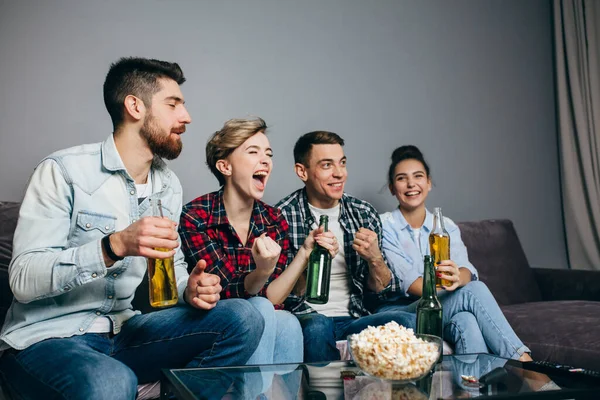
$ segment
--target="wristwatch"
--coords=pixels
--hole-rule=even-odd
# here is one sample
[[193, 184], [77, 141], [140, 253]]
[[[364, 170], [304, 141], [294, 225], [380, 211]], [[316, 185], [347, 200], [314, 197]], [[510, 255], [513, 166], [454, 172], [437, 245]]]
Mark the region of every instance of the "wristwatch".
[[124, 259], [124, 257], [119, 257], [121, 256], [116, 255], [111, 246], [110, 239], [112, 233], [107, 235], [102, 238], [102, 246], [107, 255], [111, 260], [116, 262]]

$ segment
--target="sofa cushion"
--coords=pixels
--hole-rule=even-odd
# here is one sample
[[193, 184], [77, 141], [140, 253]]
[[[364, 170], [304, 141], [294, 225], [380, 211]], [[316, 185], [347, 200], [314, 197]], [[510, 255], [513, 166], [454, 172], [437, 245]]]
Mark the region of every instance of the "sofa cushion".
[[461, 231], [461, 237], [468, 250], [469, 260], [477, 268], [481, 280], [487, 285], [499, 304], [504, 305], [515, 304], [543, 300], [533, 272], [528, 262], [511, 220], [499, 219], [501, 220], [485, 220], [474, 222], [466, 222], [458, 223]]
[[21, 203], [5, 202], [0, 202], [0, 324], [2, 324], [7, 311], [12, 301], [12, 293], [9, 286], [8, 279], [8, 269], [12, 255], [12, 244], [14, 231], [18, 220], [18, 214]]
[[600, 357], [600, 301], [549, 301], [503, 306], [502, 309], [507, 319], [519, 337], [532, 350], [532, 357], [536, 360], [548, 360], [583, 368], [597, 370]]

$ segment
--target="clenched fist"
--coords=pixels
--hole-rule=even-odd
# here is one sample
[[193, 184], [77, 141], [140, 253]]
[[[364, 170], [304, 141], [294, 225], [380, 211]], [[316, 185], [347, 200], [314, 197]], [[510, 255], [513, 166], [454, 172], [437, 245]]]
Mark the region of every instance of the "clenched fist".
[[258, 270], [265, 273], [273, 271], [279, 258], [281, 251], [281, 247], [264, 232], [260, 237], [256, 238], [252, 247], [252, 255]]
[[382, 257], [381, 251], [379, 247], [378, 241], [378, 237], [376, 233], [368, 229], [361, 227], [356, 234], [352, 247], [358, 252], [360, 256], [368, 262], [372, 262]]

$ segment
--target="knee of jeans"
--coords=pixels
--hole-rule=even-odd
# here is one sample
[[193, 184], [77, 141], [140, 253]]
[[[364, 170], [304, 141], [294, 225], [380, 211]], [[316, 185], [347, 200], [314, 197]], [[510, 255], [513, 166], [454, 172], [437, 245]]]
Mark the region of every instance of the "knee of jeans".
[[284, 335], [292, 340], [295, 338], [302, 338], [302, 328], [298, 319], [292, 314], [288, 312], [284, 311], [276, 311], [277, 319], [277, 331]]
[[470, 329], [478, 329], [479, 331], [479, 326], [475, 317], [472, 313], [468, 312], [461, 312], [456, 314], [450, 319], [449, 323], [453, 326], [459, 327], [462, 331], [466, 331]]
[[94, 399], [116, 399], [131, 400], [136, 398], [138, 381], [136, 375], [130, 368], [123, 364], [117, 367], [112, 367], [108, 370], [103, 370], [101, 374], [97, 369], [92, 376], [94, 376], [85, 386], [85, 396], [81, 398]]
[[321, 338], [318, 340], [324, 340], [333, 334], [333, 323], [332, 319], [321, 314], [315, 313], [307, 316], [303, 316], [300, 320], [300, 324], [305, 338], [310, 338], [314, 339]]
[[391, 319], [398, 323], [399, 325], [403, 326], [408, 329], [416, 329], [416, 313], [411, 313], [403, 311], [394, 311]]
[[250, 338], [251, 337], [260, 338], [265, 328], [265, 321], [260, 311], [250, 302], [244, 299], [229, 299], [223, 302], [228, 304], [228, 317], [232, 321], [237, 321], [238, 333]]
[[258, 296], [247, 299], [249, 303], [259, 311], [265, 322], [265, 330], [271, 327], [275, 328], [275, 310], [273, 305], [269, 299], [263, 297]]
[[466, 285], [459, 290], [470, 293], [475, 296], [479, 298], [483, 298], [487, 296], [491, 296], [491, 292], [485, 283], [481, 281], [471, 281]]

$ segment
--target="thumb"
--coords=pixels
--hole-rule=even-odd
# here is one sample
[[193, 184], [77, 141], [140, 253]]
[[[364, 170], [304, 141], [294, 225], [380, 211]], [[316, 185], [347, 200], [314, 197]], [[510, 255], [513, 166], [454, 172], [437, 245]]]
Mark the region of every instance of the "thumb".
[[205, 260], [200, 260], [196, 265], [192, 271], [190, 275], [199, 276], [205, 271], [207, 265]]

